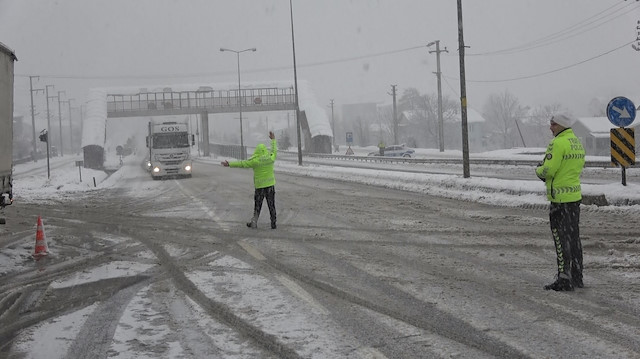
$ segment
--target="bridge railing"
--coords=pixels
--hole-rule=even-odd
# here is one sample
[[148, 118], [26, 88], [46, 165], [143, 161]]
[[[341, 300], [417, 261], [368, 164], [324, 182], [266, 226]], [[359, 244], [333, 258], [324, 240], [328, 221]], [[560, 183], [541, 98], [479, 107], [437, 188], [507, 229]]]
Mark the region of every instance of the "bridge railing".
[[257, 88], [253, 89], [229, 90], [210, 90], [182, 91], [142, 92], [135, 94], [107, 94], [107, 112], [121, 112], [153, 110], [192, 109], [212, 110], [224, 108], [235, 108], [240, 106], [253, 107], [280, 105], [294, 106], [295, 102], [295, 92], [293, 88]]

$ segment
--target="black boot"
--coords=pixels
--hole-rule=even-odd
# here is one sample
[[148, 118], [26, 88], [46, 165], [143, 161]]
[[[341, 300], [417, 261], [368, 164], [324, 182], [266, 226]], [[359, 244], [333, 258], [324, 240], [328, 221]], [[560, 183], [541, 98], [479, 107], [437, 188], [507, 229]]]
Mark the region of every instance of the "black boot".
[[574, 287], [570, 279], [558, 277], [555, 282], [552, 283], [544, 286], [545, 291], [546, 290], [563, 291], [573, 291]]
[[577, 275], [572, 276], [572, 282], [573, 286], [579, 288], [583, 288], [584, 286], [582, 277], [583, 276], [575, 274]]

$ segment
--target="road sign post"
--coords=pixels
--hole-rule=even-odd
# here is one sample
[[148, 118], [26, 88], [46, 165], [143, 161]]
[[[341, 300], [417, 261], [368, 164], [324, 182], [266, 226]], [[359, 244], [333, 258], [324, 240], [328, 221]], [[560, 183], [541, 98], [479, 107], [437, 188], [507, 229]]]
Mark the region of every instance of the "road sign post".
[[634, 122], [636, 114], [636, 109], [634, 103], [626, 97], [616, 97], [609, 102], [606, 113], [610, 122], [620, 128], [615, 128], [610, 130], [611, 148], [611, 161], [614, 166], [620, 165], [622, 169], [622, 185], [626, 186], [626, 167], [635, 164], [635, 148], [634, 129], [624, 128]]
[[84, 161], [76, 161], [75, 163], [76, 165], [79, 169], [79, 182], [82, 182], [81, 169], [84, 165]]
[[353, 133], [351, 132], [346, 132], [346, 142], [348, 146], [348, 148], [345, 154], [346, 155], [354, 155], [354, 153], [350, 146], [353, 142]]

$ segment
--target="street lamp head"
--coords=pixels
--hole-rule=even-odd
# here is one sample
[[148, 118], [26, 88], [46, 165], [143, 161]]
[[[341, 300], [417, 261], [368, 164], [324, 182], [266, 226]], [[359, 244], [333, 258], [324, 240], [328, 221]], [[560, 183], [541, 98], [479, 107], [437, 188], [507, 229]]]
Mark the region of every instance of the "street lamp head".
[[437, 42], [433, 41], [429, 43], [425, 46], [429, 47], [435, 44]]
[[228, 50], [224, 48], [220, 48], [220, 52], [223, 52]]
[[251, 48], [251, 51], [254, 52], [258, 49], [255, 48]]

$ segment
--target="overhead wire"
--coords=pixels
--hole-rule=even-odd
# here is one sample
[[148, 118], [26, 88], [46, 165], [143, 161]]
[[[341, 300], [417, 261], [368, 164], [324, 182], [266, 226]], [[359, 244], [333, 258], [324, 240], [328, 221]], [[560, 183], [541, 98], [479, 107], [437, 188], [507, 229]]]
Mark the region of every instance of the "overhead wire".
[[[621, 14], [617, 14], [633, 4], [629, 3], [620, 8], [613, 10], [622, 4], [618, 3], [603, 10], [566, 28], [531, 41], [514, 47], [491, 51], [476, 53], [466, 53], [465, 56], [483, 56], [494, 55], [511, 54], [526, 51], [553, 44], [585, 33], [593, 30], [607, 23], [617, 19]], [[640, 5], [637, 5], [623, 14], [631, 12], [640, 7]], [[587, 27], [594, 24], [596, 26]]]
[[[466, 79], [466, 82], [484, 83], [488, 83], [507, 82], [528, 79], [542, 76], [557, 72], [571, 68], [585, 63], [596, 59], [614, 52], [619, 50], [637, 41], [635, 39], [631, 41], [612, 49], [600, 54], [591, 57], [569, 65], [564, 66], [551, 70], [535, 74], [503, 79], [491, 80], [470, 80]], [[455, 79], [455, 77], [450, 77], [448, 78]], [[443, 77], [448, 77], [448, 76], [443, 75]]]
[[[518, 46], [484, 53], [466, 53], [465, 56], [485, 56], [503, 54], [511, 54], [553, 44], [584, 33], [585, 32], [573, 33], [577, 30], [593, 24], [599, 21], [604, 21], [584, 31], [590, 31], [615, 19], [617, 13], [634, 4], [630, 2], [621, 8], [615, 9], [621, 5], [619, 3], [603, 10], [579, 22], [564, 29]], [[220, 71], [216, 72], [209, 72], [178, 74], [121, 75], [72, 75], [38, 74], [41, 78], [75, 80], [113, 80], [136, 79], [168, 79], [213, 77], [235, 73], [234, 71]], [[411, 51], [427, 47], [425, 44], [411, 47], [331, 60], [322, 61], [298, 65], [299, 68], [307, 68], [366, 59]], [[503, 82], [521, 80], [541, 76], [571, 68], [603, 56], [618, 50], [636, 41], [635, 40], [587, 59], [552, 70], [536, 74], [497, 80], [466, 80], [470, 82]], [[254, 69], [243, 70], [247, 73], [254, 73], [290, 70], [292, 65]], [[16, 74], [15, 77], [27, 77], [31, 74]], [[636, 10], [640, 5], [637, 5], [627, 12]]]
[[[195, 73], [188, 74], [150, 75], [85, 75], [81, 76], [71, 75], [39, 74], [40, 77], [54, 79], [83, 80], [96, 80], [141, 79], [169, 79], [178, 78], [209, 77], [221, 75], [235, 74], [235, 71], [219, 71], [217, 72]], [[354, 61], [378, 57], [393, 54], [406, 52], [421, 48], [426, 48], [426, 45], [417, 45], [412, 47], [369, 54], [311, 63], [303, 64], [296, 66], [299, 68], [305, 68]], [[274, 71], [283, 71], [293, 69], [291, 64], [286, 66], [280, 66], [257, 69], [251, 69], [243, 70], [243, 73], [256, 73]], [[31, 74], [16, 74], [17, 77], [27, 77]]]

